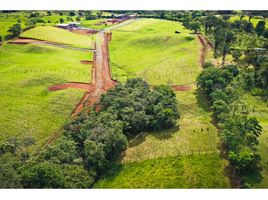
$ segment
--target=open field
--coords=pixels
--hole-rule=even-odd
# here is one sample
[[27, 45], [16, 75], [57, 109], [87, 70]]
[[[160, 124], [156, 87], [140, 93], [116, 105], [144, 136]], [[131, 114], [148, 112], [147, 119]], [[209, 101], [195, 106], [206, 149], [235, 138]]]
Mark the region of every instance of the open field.
[[161, 158], [126, 164], [120, 164], [116, 165], [110, 170], [109, 175], [106, 179], [101, 179], [93, 188], [224, 188], [228, 187], [228, 179], [224, 176], [223, 171], [219, 170], [223, 167], [221, 160], [217, 154], [210, 154], [208, 155], [178, 156]]
[[260, 142], [259, 151], [261, 158], [261, 164], [262, 170], [260, 176], [253, 175], [252, 177], [248, 177], [250, 178], [249, 182], [255, 187], [260, 188], [267, 188], [268, 182], [268, 102], [263, 101], [260, 97], [255, 97], [249, 94], [244, 94], [243, 99], [249, 107], [249, 111], [251, 116], [255, 116], [258, 120], [263, 128], [263, 131], [261, 136], [260, 137]]
[[32, 29], [26, 31], [21, 34], [22, 37], [31, 38], [53, 42], [70, 45], [78, 47], [88, 48], [92, 48], [92, 44], [93, 36], [87, 36], [73, 33], [69, 31], [62, 29], [50, 26], [39, 26]]
[[62, 91], [52, 92], [48, 92], [47, 87], [55, 84], [64, 83], [68, 81], [77, 81], [88, 82], [91, 76], [90, 65], [86, 65], [80, 64], [80, 60], [91, 60], [91, 53], [69, 50], [60, 48], [35, 45], [6, 45], [0, 48], [0, 108], [1, 106], [0, 115], [0, 140], [2, 141], [15, 136], [21, 136], [30, 135], [34, 137], [40, 144], [62, 125], [68, 118], [75, 106], [83, 95], [83, 91], [71, 89]]
[[[191, 90], [176, 92], [179, 104], [179, 109], [181, 116], [177, 126], [169, 130], [158, 132], [144, 132], [129, 141], [129, 145], [122, 158], [121, 163], [116, 165], [113, 169], [94, 186], [97, 188], [173, 188], [206, 187], [230, 187], [228, 179], [224, 174], [224, 168], [229, 164], [224, 159], [220, 158], [218, 149], [219, 141], [216, 129], [211, 122], [211, 113], [205, 99], [197, 99], [195, 93], [195, 87], [194, 82], [201, 69], [199, 61], [199, 49], [200, 45], [194, 35], [184, 28], [179, 23], [153, 19], [143, 19], [119, 28], [113, 31], [113, 39], [111, 43], [110, 50], [113, 74], [115, 78], [123, 81], [128, 77], [136, 76], [144, 78], [151, 84], [170, 84], [191, 85]], [[175, 34], [174, 30], [180, 30], [182, 34]], [[187, 156], [177, 157], [178, 154]]]
[[[186, 30], [180, 23], [154, 19], [142, 19], [121, 27], [113, 31], [112, 40], [110, 47], [110, 53], [113, 75], [114, 78], [123, 82], [128, 77], [138, 76], [143, 78], [151, 84], [192, 84], [200, 70], [198, 66], [198, 47], [195, 35], [190, 34], [190, 31]], [[181, 31], [181, 34], [175, 34], [176, 29], [177, 30]]]

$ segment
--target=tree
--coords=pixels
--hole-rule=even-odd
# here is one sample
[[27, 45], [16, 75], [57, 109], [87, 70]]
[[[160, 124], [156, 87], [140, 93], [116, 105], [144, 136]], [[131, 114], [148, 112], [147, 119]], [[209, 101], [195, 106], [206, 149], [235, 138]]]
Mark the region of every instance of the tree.
[[231, 81], [234, 77], [232, 73], [231, 73], [227, 70], [225, 70], [217, 68], [210, 67], [205, 69], [200, 73], [200, 74], [197, 79], [197, 84], [198, 88], [205, 92], [206, 95], [208, 96], [214, 91], [217, 89], [222, 89], [226, 87]]
[[99, 20], [102, 16], [103, 12], [102, 11], [98, 11], [100, 12], [97, 12], [97, 17]]
[[180, 115], [177, 109], [177, 103], [176, 96], [172, 89], [170, 87], [166, 86], [158, 86], [154, 88], [149, 97], [149, 105], [147, 111], [150, 117], [149, 116], [150, 122], [149, 127], [155, 130], [160, 130], [165, 128], [169, 128], [175, 125], [177, 120], [178, 118], [179, 120]]
[[265, 23], [266, 25], [265, 21], [259, 21], [257, 25], [256, 26], [255, 30], [258, 36], [260, 36], [264, 34], [265, 30]]
[[75, 11], [69, 11], [69, 16], [75, 16]]
[[20, 183], [20, 176], [17, 169], [22, 164], [18, 157], [17, 157], [10, 153], [6, 153], [6, 154], [0, 156], [0, 188], [20, 188], [22, 187]]
[[60, 23], [63, 23], [65, 21], [63, 20], [65, 19], [61, 18], [59, 19]]
[[190, 27], [189, 28], [194, 31], [194, 32], [196, 35], [199, 30], [200, 30], [201, 26], [201, 23], [199, 21], [195, 21], [189, 24]]
[[21, 182], [24, 188], [64, 188], [64, 177], [61, 169], [60, 166], [50, 162], [46, 162], [32, 163], [30, 162], [26, 164], [20, 169], [21, 173], [22, 180]]
[[76, 143], [73, 141], [64, 137], [60, 137], [54, 144], [47, 146], [39, 153], [38, 157], [40, 161], [40, 162], [48, 160], [46, 161], [49, 161], [50, 159], [51, 162], [64, 164], [67, 163], [72, 163], [75, 158], [77, 158], [78, 155], [76, 151]]
[[91, 174], [86, 170], [85, 170], [83, 166], [79, 165], [74, 165], [66, 164], [64, 165], [63, 166], [63, 171], [65, 182], [65, 188], [77, 188], [75, 189], [84, 188], [88, 188], [92, 186], [94, 182], [95, 175], [91, 173]]
[[99, 173], [103, 172], [103, 171], [106, 167], [108, 163], [108, 162], [105, 157], [105, 153], [103, 149], [103, 144], [99, 143], [97, 143], [94, 141], [89, 140], [87, 139], [84, 143], [84, 150], [83, 155], [84, 153], [84, 159], [85, 167], [89, 170], [93, 170]]
[[0, 34], [0, 42], [4, 41], [3, 40], [2, 36]]
[[13, 38], [14, 37], [20, 36], [19, 35], [21, 32], [21, 25], [19, 24], [14, 24], [13, 26], [8, 29], [8, 32], [12, 34]]
[[243, 30], [248, 33], [252, 33], [254, 29], [254, 27], [252, 23], [247, 21], [243, 21], [242, 26]]
[[227, 31], [229, 30], [225, 31], [224, 36], [223, 44], [222, 57], [222, 66], [224, 66], [227, 53], [231, 52], [230, 51], [230, 48], [232, 44], [236, 39], [235, 34], [231, 31]]
[[51, 16], [51, 11], [47, 11], [47, 15], [50, 16]]
[[214, 58], [217, 58], [220, 54], [221, 56], [221, 49], [222, 43], [224, 39], [225, 36], [224, 31], [225, 33], [224, 27], [220, 24], [216, 26], [213, 34], [214, 42]]

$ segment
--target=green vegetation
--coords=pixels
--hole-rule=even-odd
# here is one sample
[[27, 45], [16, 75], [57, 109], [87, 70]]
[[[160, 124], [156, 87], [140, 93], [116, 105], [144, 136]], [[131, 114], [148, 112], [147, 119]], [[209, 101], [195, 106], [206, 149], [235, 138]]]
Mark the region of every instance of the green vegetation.
[[96, 184], [95, 183], [94, 188], [223, 188], [228, 187], [228, 181], [226, 177], [224, 177], [223, 171], [217, 169], [222, 169], [221, 160], [217, 154], [210, 154], [208, 155], [178, 156], [161, 158], [139, 162], [124, 164], [125, 165], [120, 164], [112, 167], [106, 178], [102, 179]]
[[[141, 77], [146, 80], [151, 84], [180, 84], [191, 85], [197, 76], [200, 70], [198, 66], [198, 47], [195, 36], [191, 35], [189, 30], [185, 29], [180, 23], [154, 19], [140, 19], [127, 25], [118, 28], [113, 31], [112, 40], [110, 46], [110, 52], [113, 76], [116, 80], [124, 81], [128, 77]], [[175, 34], [176, 29], [177, 30], [181, 31], [181, 34]]]
[[36, 140], [38, 144], [43, 144], [48, 137], [56, 131], [67, 119], [83, 94], [83, 91], [71, 89], [53, 92], [48, 92], [47, 87], [57, 84], [64, 83], [70, 81], [79, 81], [88, 82], [91, 76], [88, 66], [80, 64], [80, 60], [85, 59], [91, 59], [90, 53], [69, 50], [65, 49], [35, 45], [4, 45], [0, 50], [0, 83], [1, 87], [0, 91], [1, 95], [0, 100], [1, 114], [0, 123], [0, 140], [4, 141], [12, 137], [19, 136], [30, 135]]
[[92, 38], [93, 37], [76, 34], [63, 29], [58, 28], [49, 26], [40, 26], [33, 28], [22, 33], [21, 36], [24, 37], [37, 39], [49, 41], [58, 43], [67, 44], [79, 47], [90, 48], [92, 48]]

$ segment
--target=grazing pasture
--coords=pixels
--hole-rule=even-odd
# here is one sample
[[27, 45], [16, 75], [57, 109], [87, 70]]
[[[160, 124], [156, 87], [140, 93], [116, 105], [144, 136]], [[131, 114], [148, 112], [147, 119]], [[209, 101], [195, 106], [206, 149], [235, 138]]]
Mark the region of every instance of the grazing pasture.
[[[132, 77], [139, 76], [146, 80], [151, 84], [192, 84], [195, 80], [200, 70], [198, 63], [199, 62], [198, 51], [199, 47], [195, 35], [191, 34], [189, 30], [185, 29], [180, 23], [162, 20], [152, 19], [141, 19], [128, 24], [117, 29], [113, 30], [112, 41], [110, 45], [110, 54], [112, 67], [113, 77], [123, 82], [128, 77]], [[177, 30], [181, 31], [181, 34], [175, 34], [176, 29]]]
[[30, 135], [37, 140], [38, 144], [43, 144], [47, 138], [55, 132], [68, 118], [75, 106], [83, 95], [83, 91], [71, 89], [54, 92], [48, 92], [47, 87], [55, 84], [64, 83], [70, 81], [90, 81], [91, 74], [90, 66], [80, 64], [80, 60], [88, 60], [92, 59], [92, 55], [88, 53], [84, 52], [69, 50], [60, 48], [35, 45], [12, 45], [8, 44], [0, 48], [0, 109], [0, 142], [15, 136], [21, 136]]
[[92, 48], [92, 44], [93, 36], [87, 36], [73, 33], [67, 30], [62, 29], [50, 26], [39, 26], [32, 29], [26, 31], [21, 34], [22, 37], [31, 38], [53, 42], [69, 45], [76, 46], [74, 47]]
[[228, 187], [228, 179], [224, 175], [222, 170], [223, 166], [223, 163], [218, 154], [212, 154], [205, 155], [179, 156], [172, 156], [139, 162], [124, 164], [118, 164], [111, 168], [108, 176], [102, 179], [94, 185], [94, 188], [224, 188]]

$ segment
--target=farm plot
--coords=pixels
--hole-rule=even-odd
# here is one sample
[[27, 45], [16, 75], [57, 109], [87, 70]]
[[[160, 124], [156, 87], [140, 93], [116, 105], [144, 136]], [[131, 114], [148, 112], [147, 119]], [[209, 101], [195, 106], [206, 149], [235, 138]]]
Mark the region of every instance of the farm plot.
[[75, 106], [79, 101], [83, 94], [83, 90], [66, 90], [54, 92], [48, 92], [47, 87], [53, 85], [63, 83], [70, 81], [75, 81], [88, 82], [91, 76], [90, 73], [89, 65], [80, 64], [80, 60], [91, 60], [92, 55], [88, 53], [52, 47], [47, 47], [35, 45], [5, 45], [0, 50], [0, 117], [0, 142], [15, 136], [21, 136], [30, 135], [38, 141], [38, 144], [43, 144], [47, 138], [61, 126], [68, 118]]
[[[110, 54], [112, 67], [113, 77], [118, 80], [123, 81], [128, 77], [138, 76], [143, 78], [151, 84], [179, 84], [183, 85], [188, 84], [192, 84], [200, 70], [198, 63], [198, 45], [195, 37], [179, 23], [161, 20], [151, 19], [141, 19], [119, 28], [113, 31], [113, 39], [110, 45]], [[181, 34], [175, 34], [176, 29], [177, 30], [181, 31]]]
[[31, 38], [53, 42], [69, 45], [76, 46], [74, 47], [92, 48], [93, 36], [87, 36], [73, 33], [69, 31], [62, 29], [50, 26], [39, 26], [32, 29], [26, 31], [21, 34], [22, 37]]

